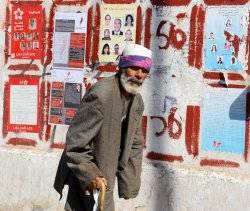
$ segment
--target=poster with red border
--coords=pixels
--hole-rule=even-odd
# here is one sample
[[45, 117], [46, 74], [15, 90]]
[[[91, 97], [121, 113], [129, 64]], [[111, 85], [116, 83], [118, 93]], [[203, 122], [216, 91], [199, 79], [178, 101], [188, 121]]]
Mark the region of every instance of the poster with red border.
[[39, 77], [25, 77], [11, 76], [9, 80], [9, 94], [7, 102], [8, 104], [8, 117], [7, 130], [15, 132], [28, 132], [35, 133], [39, 132], [39, 111], [38, 113], [39, 105]]
[[38, 5], [12, 5], [12, 12], [11, 35], [11, 57], [17, 59], [39, 59], [43, 57], [42, 49], [42, 45], [43, 21], [43, 17], [42, 6]]
[[87, 13], [85, 10], [81, 13], [76, 13], [56, 12], [55, 17], [54, 35], [53, 58], [53, 67], [64, 68], [84, 68], [85, 56], [86, 43], [87, 21]]

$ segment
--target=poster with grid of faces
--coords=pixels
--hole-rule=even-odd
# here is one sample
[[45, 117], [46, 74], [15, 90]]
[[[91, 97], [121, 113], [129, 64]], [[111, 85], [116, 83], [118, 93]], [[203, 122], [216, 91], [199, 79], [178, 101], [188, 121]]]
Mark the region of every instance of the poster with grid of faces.
[[105, 5], [104, 3], [101, 7], [101, 15], [100, 34], [99, 51], [98, 49], [99, 61], [102, 62], [115, 62], [118, 58], [126, 44], [135, 43], [136, 33], [136, 16], [137, 6], [136, 4], [126, 5]]

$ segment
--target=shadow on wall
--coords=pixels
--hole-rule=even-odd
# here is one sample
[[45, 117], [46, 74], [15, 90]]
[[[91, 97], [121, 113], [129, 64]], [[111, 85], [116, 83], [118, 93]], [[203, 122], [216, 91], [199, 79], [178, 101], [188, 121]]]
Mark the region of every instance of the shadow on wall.
[[250, 105], [248, 101], [250, 101], [250, 91], [249, 93], [250, 86], [248, 86], [233, 102], [230, 107], [229, 112], [229, 116], [231, 120], [235, 120], [246, 121], [249, 116], [249, 105]]

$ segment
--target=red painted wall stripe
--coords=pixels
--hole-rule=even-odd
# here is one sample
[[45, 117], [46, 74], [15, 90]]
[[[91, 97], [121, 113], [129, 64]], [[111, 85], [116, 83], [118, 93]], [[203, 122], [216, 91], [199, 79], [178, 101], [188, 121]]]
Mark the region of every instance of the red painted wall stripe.
[[82, 5], [86, 4], [87, 0], [81, 0], [69, 1], [59, 0], [55, 0], [52, 2], [58, 5], [77, 5], [78, 4], [82, 6]]
[[195, 67], [199, 69], [202, 67], [202, 59], [203, 41], [204, 31], [205, 15], [205, 11], [202, 5], [198, 8], [198, 9], [197, 26], [196, 24], [197, 32], [196, 44], [195, 61]]
[[199, 143], [200, 125], [200, 107], [198, 106], [187, 106], [186, 117], [186, 128], [185, 137], [186, 147], [188, 154], [195, 156], [197, 156], [199, 153]]
[[46, 60], [44, 65], [45, 67], [51, 63], [52, 59], [52, 52], [53, 40], [54, 24], [54, 20], [56, 5], [57, 4], [53, 3], [51, 8], [50, 10], [49, 21], [48, 34], [47, 47]]
[[103, 0], [104, 3], [111, 4], [128, 4], [133, 3], [137, 0]]
[[237, 80], [244, 81], [244, 77], [241, 75], [237, 73], [228, 73], [228, 79], [231, 80]]
[[5, 45], [4, 54], [5, 56], [4, 63], [7, 64], [9, 55], [9, 34], [8, 29], [10, 25], [10, 18], [11, 16], [9, 7], [6, 7], [6, 11], [5, 26]]
[[55, 143], [51, 144], [50, 148], [64, 149], [65, 143], [61, 143], [63, 142], [59, 143]]
[[16, 5], [29, 5], [34, 6], [35, 5], [39, 5], [43, 3], [43, 1], [11, 1], [11, 4]]
[[100, 6], [98, 3], [96, 6], [95, 25], [94, 23], [95, 27], [95, 29], [93, 37], [93, 42], [94, 40], [93, 44], [92, 53], [93, 51], [91, 59], [92, 63], [95, 63], [98, 59], [98, 53], [99, 41], [100, 25]]
[[156, 6], [178, 6], [187, 5], [192, 1], [190, 0], [151, 0], [151, 3]]
[[196, 47], [195, 49], [196, 41], [195, 39], [196, 35], [196, 19], [198, 8], [196, 4], [192, 9], [191, 13], [190, 24], [190, 30], [189, 45], [189, 49], [188, 62], [190, 66], [194, 66], [195, 62], [195, 55], [196, 51], [195, 53]]
[[249, 1], [247, 0], [204, 0], [204, 2], [208, 5], [243, 5], [247, 3]]
[[46, 12], [44, 7], [43, 12], [43, 30], [42, 34], [43, 32], [42, 37], [42, 52], [41, 63], [43, 66], [45, 58], [46, 42]]
[[85, 58], [86, 64], [89, 64], [90, 62], [90, 54], [91, 50], [92, 36], [92, 23], [93, 11], [93, 7], [91, 7], [91, 9], [90, 7], [88, 11], [88, 15], [87, 19], [88, 17], [87, 28], [87, 32], [86, 47], [86, 53]]
[[141, 40], [142, 26], [142, 10], [140, 6], [137, 8], [137, 12], [136, 27], [136, 38], [135, 42], [138, 44], [141, 44]]
[[142, 119], [142, 128], [143, 142], [144, 147], [146, 147], [146, 140], [147, 136], [146, 138], [147, 128], [147, 116], [143, 116]]
[[107, 64], [108, 65], [100, 66], [97, 68], [99, 71], [108, 72], [114, 72], [118, 71], [117, 65]]
[[183, 157], [181, 156], [168, 155], [154, 152], [149, 152], [146, 157], [149, 159], [153, 160], [157, 160], [164, 161], [172, 162], [176, 161], [183, 162]]
[[202, 67], [202, 57], [203, 43], [204, 29], [205, 15], [205, 11], [202, 5], [198, 7], [196, 4], [192, 9], [190, 21], [190, 32], [189, 45], [189, 49], [188, 62], [190, 66], [193, 66], [199, 69]]
[[38, 112], [39, 124], [39, 139], [42, 140], [43, 138], [44, 132], [43, 128], [44, 130], [44, 123], [45, 125], [44, 117], [45, 113], [44, 115], [45, 98], [45, 81], [42, 81], [41, 85], [39, 99], [40, 97], [39, 102], [38, 110], [39, 114]]
[[51, 83], [49, 82], [47, 82], [47, 90], [45, 98], [45, 112], [46, 110], [45, 115], [45, 141], [48, 141], [50, 137], [51, 131], [51, 125], [49, 123], [49, 113], [50, 97]]
[[7, 143], [7, 144], [16, 145], [21, 145], [30, 146], [34, 146], [34, 148], [37, 144], [37, 142], [35, 140], [22, 138], [12, 138], [8, 140]]
[[35, 64], [19, 64], [15, 65], [11, 65], [7, 68], [10, 70], [15, 71], [19, 70], [28, 71], [39, 71], [39, 67]]
[[249, 145], [250, 141], [249, 143], [250, 136], [249, 138], [250, 128], [250, 93], [247, 93], [246, 100], [246, 118], [245, 133], [245, 145], [244, 154], [244, 158], [246, 162], [248, 161]]
[[151, 32], [151, 27], [150, 29], [151, 24], [152, 14], [152, 9], [150, 8], [149, 7], [146, 11], [145, 25], [144, 38], [144, 43], [145, 47], [150, 48]]
[[223, 76], [223, 73], [217, 72], [204, 72], [203, 74], [203, 78], [208, 79], [216, 79], [220, 80], [221, 78], [221, 73]]
[[9, 105], [10, 107], [9, 103], [8, 98], [10, 90], [9, 85], [9, 83], [7, 82], [5, 82], [4, 89], [4, 94], [3, 111], [3, 117], [2, 134], [3, 138], [5, 138], [7, 136], [8, 132], [7, 126], [9, 123]]
[[239, 163], [231, 161], [222, 160], [210, 159], [203, 159], [202, 161], [201, 159], [200, 165], [202, 166], [206, 166], [221, 167], [229, 167], [236, 168], [240, 167]]
[[246, 88], [246, 85], [231, 84], [223, 84], [215, 83], [212, 83], [208, 84], [208, 85], [215, 88], [237, 88], [242, 89]]

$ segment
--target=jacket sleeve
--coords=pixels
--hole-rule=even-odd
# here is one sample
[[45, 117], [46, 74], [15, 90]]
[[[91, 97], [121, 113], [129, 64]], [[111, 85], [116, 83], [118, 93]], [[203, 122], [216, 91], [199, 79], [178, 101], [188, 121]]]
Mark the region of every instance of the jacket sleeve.
[[94, 162], [93, 148], [92, 148], [95, 138], [99, 132], [103, 122], [102, 105], [97, 96], [93, 94], [89, 93], [84, 96], [84, 97], [78, 110], [68, 130], [66, 137], [66, 163], [72, 172], [79, 181], [80, 185], [82, 191], [84, 191], [92, 179], [98, 176], [103, 176], [102, 173]]
[[125, 168], [120, 171], [119, 170], [117, 175], [118, 183], [118, 193], [120, 198], [124, 198], [126, 199], [131, 198], [135, 198], [138, 194], [141, 184], [141, 177], [142, 163], [143, 145], [142, 130], [141, 125], [141, 121], [139, 121], [139, 123], [136, 129], [133, 142], [130, 153], [127, 165], [126, 164]]

